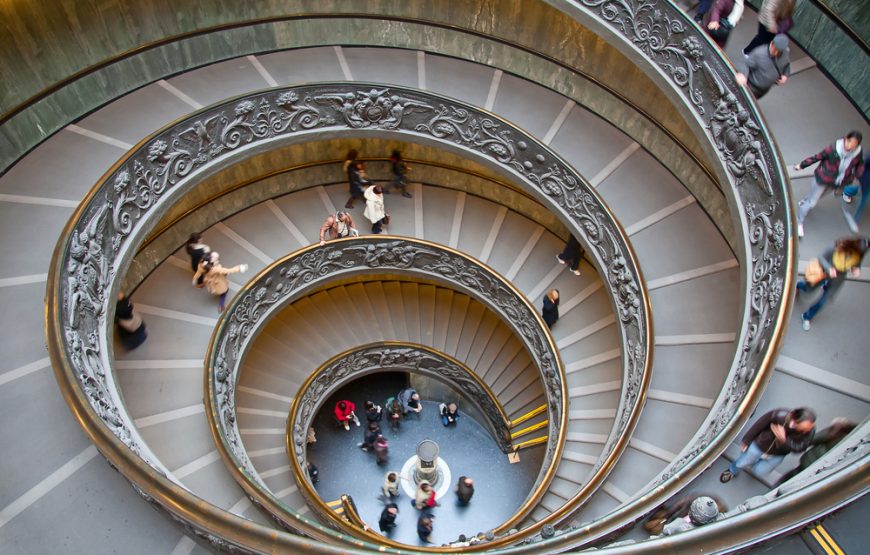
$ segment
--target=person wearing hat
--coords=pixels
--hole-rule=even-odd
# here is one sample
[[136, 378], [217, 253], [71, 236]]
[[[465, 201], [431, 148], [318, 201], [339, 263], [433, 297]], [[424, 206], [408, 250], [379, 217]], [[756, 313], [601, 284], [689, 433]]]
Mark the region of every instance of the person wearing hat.
[[664, 526], [662, 533], [666, 536], [690, 530], [694, 528], [714, 521], [720, 518], [720, 513], [718, 503], [713, 498], [706, 496], [700, 496], [693, 500], [690, 506], [688, 514], [684, 517], [678, 518]]
[[775, 85], [784, 85], [790, 74], [789, 45], [788, 37], [784, 34], [777, 34], [770, 44], [761, 45], [755, 48], [743, 59], [735, 59], [734, 64], [737, 69], [736, 78], [737, 82], [742, 85], [748, 85], [756, 99], [760, 99]]

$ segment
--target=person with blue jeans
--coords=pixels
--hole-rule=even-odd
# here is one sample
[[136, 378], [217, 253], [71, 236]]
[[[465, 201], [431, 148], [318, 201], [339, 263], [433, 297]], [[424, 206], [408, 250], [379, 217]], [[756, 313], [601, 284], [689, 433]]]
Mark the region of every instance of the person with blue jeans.
[[801, 453], [809, 447], [814, 435], [816, 417], [813, 411], [807, 408], [798, 408], [793, 410], [783, 409], [776, 409], [765, 414], [755, 422], [741, 440], [741, 454], [720, 476], [720, 482], [726, 483], [738, 475], [742, 469], [749, 468], [757, 475], [764, 475], [774, 470], [789, 453]]
[[860, 273], [860, 264], [870, 244], [870, 239], [863, 237], [839, 238], [834, 247], [828, 250], [819, 257], [818, 261], [825, 273], [825, 277], [814, 283], [810, 283], [806, 278], [799, 281], [796, 286], [799, 293], [813, 291], [820, 287], [823, 291], [821, 297], [802, 314], [802, 326], [805, 332], [811, 329], [811, 321], [825, 305], [841, 288], [847, 276], [858, 277]]
[[[854, 214], [846, 213], [846, 219], [852, 233], [859, 233], [859, 225], [866, 205], [870, 196], [870, 172], [866, 171], [860, 176], [859, 184], [852, 184], [844, 187], [843, 200], [847, 204], [852, 203], [853, 198], [860, 192], [860, 200]], [[870, 163], [870, 153], [864, 159], [864, 163], [865, 169]]]

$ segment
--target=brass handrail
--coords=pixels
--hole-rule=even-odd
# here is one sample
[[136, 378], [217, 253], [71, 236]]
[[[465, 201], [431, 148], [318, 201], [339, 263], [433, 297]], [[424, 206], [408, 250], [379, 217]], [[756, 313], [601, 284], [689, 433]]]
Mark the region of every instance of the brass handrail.
[[546, 411], [548, 405], [544, 404], [531, 410], [510, 422], [510, 427], [512, 428]]
[[541, 437], [539, 437], [524, 441], [514, 445], [514, 451], [518, 451], [522, 449], [546, 443], [547, 439], [546, 435]]

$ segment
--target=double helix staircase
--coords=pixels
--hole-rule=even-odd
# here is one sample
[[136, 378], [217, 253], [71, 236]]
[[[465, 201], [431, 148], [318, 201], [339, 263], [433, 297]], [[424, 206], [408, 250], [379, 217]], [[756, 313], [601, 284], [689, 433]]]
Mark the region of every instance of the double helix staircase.
[[[643, 414], [626, 451], [602, 486], [571, 520], [576, 524], [604, 516], [636, 496], [688, 443], [707, 418], [735, 355], [742, 290], [738, 260], [699, 203], [662, 164], [616, 127], [544, 86], [468, 61], [405, 50], [329, 46], [240, 58], [191, 70], [118, 99], [44, 141], [0, 178], [0, 225], [5, 264], [0, 273], [0, 303], [6, 310], [0, 329], [5, 355], [0, 376], [0, 397], [8, 456], [1, 459], [0, 521], [5, 552], [52, 551], [88, 543], [96, 551], [187, 552], [203, 550], [171, 522], [146, 507], [124, 481], [101, 462], [58, 396], [43, 343], [43, 298], [46, 268], [62, 226], [94, 182], [132, 145], [175, 118], [207, 104], [269, 86], [264, 73], [280, 83], [361, 78], [384, 85], [421, 85], [413, 76], [422, 57], [427, 89], [488, 109], [543, 140], [591, 182], [625, 228], [644, 273], [653, 309], [655, 348], [652, 377]], [[346, 348], [379, 340], [402, 340], [430, 345], [467, 363], [490, 385], [512, 419], [542, 404], [541, 386], [518, 341], [474, 299], [440, 286], [384, 281], [335, 287], [298, 301], [269, 326], [247, 359], [237, 393], [239, 424], [249, 456], [273, 493], [303, 514], [308, 511], [290, 471], [285, 446], [285, 422], [290, 404], [307, 373]], [[569, 418], [565, 448], [552, 484], [524, 524], [542, 520], [583, 487], [615, 417], [621, 384], [620, 349], [613, 308], [594, 269], [584, 262], [578, 278], [554, 260], [563, 243], [557, 232], [496, 202], [414, 174], [413, 199], [386, 197], [393, 220], [388, 233], [423, 239], [455, 248], [496, 269], [536, 305], [551, 286], [562, 292], [561, 318], [552, 331], [568, 376]], [[149, 340], [134, 352], [115, 351], [118, 387], [144, 441], [179, 483], [205, 501], [260, 524], [271, 525], [224, 470], [204, 414], [201, 363], [218, 316], [213, 298], [190, 287], [190, 268], [182, 250], [164, 259], [131, 294], [148, 325]], [[862, 421], [870, 396], [865, 367], [865, 280], [852, 280], [808, 335], [792, 325], [759, 409], [807, 404], [817, 409], [821, 423], [839, 415]], [[248, 263], [253, 274], [285, 254], [315, 242], [322, 218], [344, 203], [346, 186], [321, 183], [247, 207], [205, 230], [205, 241], [229, 263]], [[787, 161], [794, 161], [818, 149], [854, 123], [855, 114], [815, 67], [809, 66], [761, 104]], [[820, 251], [842, 232], [834, 206], [818, 206], [800, 251], [803, 261]], [[767, 484], [746, 477], [720, 490], [715, 481], [726, 461], [719, 461], [697, 481], [697, 488], [716, 489], [730, 504], [767, 489]], [[820, 95], [834, 100], [830, 120], [807, 112]], [[36, 533], [47, 518], [59, 522], [51, 535]], [[798, 196], [809, 178], [799, 173], [793, 181]], [[794, 131], [798, 114], [817, 123]], [[239, 290], [247, 276], [233, 275], [231, 292]], [[352, 212], [364, 231], [362, 209]]]

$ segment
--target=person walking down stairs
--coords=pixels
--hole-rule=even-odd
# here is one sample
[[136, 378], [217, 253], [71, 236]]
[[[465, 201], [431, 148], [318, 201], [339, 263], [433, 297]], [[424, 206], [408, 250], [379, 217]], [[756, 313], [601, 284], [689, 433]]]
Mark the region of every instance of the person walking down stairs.
[[750, 467], [756, 476], [763, 476], [773, 471], [789, 453], [801, 453], [809, 447], [814, 435], [816, 416], [814, 412], [807, 408], [798, 408], [793, 410], [783, 409], [776, 409], [762, 415], [745, 434], [741, 441], [741, 453], [720, 476], [720, 482], [727, 483], [739, 474], [742, 469]]
[[845, 282], [847, 276], [856, 277], [860, 276], [860, 265], [870, 245], [870, 238], [864, 237], [847, 237], [838, 240], [833, 248], [826, 251], [819, 257], [810, 261], [804, 273], [804, 278], [798, 282], [796, 286], [798, 293], [813, 291], [821, 287], [823, 292], [816, 302], [801, 314], [803, 331], [810, 331], [812, 321], [818, 313], [838, 292]]
[[192, 280], [192, 284], [196, 286], [201, 275], [204, 275], [204, 284], [208, 292], [213, 295], [218, 296], [218, 312], [223, 312], [225, 305], [226, 298], [229, 287], [229, 282], [227, 276], [234, 273], [242, 273], [246, 272], [248, 268], [248, 264], [240, 264], [236, 266], [228, 268], [221, 266], [219, 252], [213, 251], [207, 257], [200, 261], [198, 269]]

